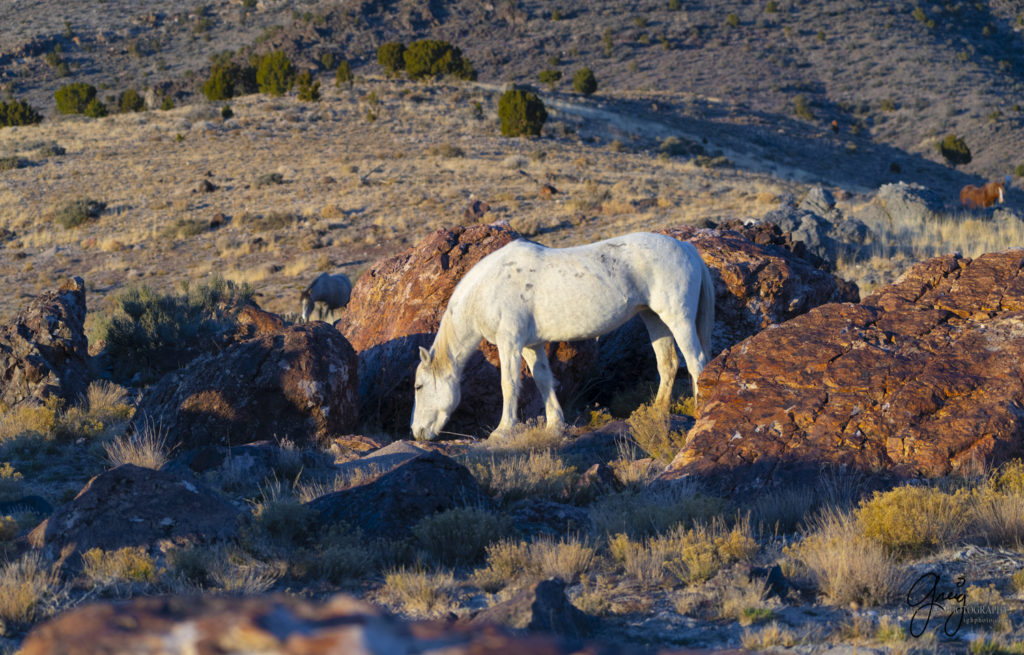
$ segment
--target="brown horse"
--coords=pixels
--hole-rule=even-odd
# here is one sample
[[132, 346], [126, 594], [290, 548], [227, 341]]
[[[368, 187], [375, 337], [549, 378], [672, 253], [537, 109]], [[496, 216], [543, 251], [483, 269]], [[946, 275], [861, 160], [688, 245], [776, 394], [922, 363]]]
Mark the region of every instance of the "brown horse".
[[986, 208], [997, 202], [1001, 203], [1004, 201], [1005, 181], [990, 182], [981, 187], [968, 184], [960, 191], [960, 200], [962, 205], [968, 209]]

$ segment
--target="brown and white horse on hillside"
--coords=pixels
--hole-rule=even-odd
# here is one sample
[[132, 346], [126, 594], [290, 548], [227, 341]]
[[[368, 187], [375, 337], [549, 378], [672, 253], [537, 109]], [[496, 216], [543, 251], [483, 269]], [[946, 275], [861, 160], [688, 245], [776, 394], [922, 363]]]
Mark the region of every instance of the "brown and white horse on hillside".
[[1004, 203], [1005, 187], [1009, 180], [1004, 180], [997, 182], [990, 182], [980, 187], [973, 185], [967, 185], [960, 191], [960, 200], [962, 205], [968, 209], [987, 208], [997, 202]]

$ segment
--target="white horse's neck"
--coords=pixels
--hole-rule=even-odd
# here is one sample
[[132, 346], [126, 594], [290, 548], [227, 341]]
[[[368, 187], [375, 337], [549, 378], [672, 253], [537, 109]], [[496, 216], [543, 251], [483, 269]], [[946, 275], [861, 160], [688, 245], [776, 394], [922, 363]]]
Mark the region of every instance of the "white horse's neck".
[[431, 349], [437, 366], [442, 370], [450, 370], [456, 377], [460, 376], [469, 359], [483, 337], [465, 321], [452, 320], [450, 307], [442, 316], [437, 335]]

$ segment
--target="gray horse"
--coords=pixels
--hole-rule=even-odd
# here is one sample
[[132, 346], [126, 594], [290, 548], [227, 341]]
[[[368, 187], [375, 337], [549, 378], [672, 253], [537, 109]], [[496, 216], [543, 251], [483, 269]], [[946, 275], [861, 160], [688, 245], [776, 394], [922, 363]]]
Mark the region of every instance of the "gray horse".
[[302, 322], [308, 321], [316, 303], [321, 303], [319, 310], [319, 319], [323, 320], [325, 312], [325, 307], [332, 317], [335, 309], [345, 307], [350, 300], [352, 284], [348, 277], [343, 274], [331, 275], [323, 272], [302, 293], [300, 297], [302, 308]]

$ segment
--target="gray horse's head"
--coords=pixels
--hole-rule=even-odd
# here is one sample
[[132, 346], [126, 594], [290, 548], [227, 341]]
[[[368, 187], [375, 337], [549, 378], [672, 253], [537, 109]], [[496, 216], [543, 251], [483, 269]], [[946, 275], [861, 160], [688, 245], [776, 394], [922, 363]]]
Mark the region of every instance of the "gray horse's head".
[[418, 441], [435, 440], [460, 401], [460, 383], [452, 368], [450, 360], [438, 358], [422, 346], [419, 350], [421, 361], [416, 370], [414, 387], [415, 397], [411, 427], [414, 438]]

